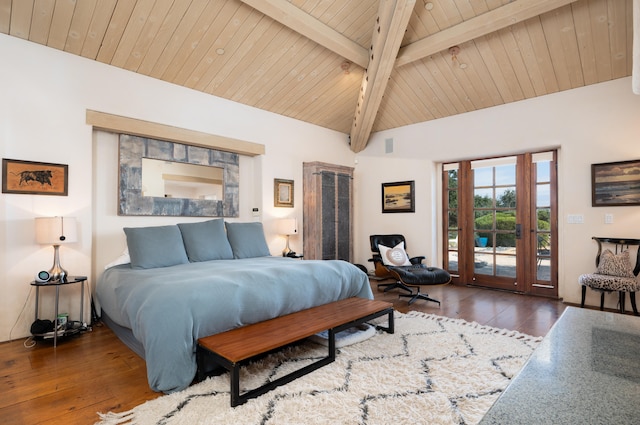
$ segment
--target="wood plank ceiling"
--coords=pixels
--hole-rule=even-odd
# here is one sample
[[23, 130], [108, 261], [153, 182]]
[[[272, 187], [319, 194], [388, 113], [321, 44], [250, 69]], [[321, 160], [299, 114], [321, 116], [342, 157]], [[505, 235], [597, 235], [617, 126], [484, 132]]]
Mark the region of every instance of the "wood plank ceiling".
[[343, 132], [351, 135], [351, 148], [357, 152], [365, 148], [371, 132], [422, 122], [593, 84], [632, 75], [632, 0], [193, 0], [0, 0], [0, 32], [16, 37], [231, 100]]

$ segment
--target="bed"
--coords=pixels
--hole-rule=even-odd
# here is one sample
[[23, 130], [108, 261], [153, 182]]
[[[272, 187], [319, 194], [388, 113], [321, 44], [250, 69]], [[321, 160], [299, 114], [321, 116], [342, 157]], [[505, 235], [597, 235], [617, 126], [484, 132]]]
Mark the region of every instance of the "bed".
[[96, 292], [103, 319], [125, 343], [145, 359], [149, 385], [153, 390], [170, 393], [190, 386], [196, 373], [195, 342], [199, 338], [349, 297], [373, 298], [367, 275], [354, 265], [339, 260], [319, 261], [270, 256], [261, 223], [226, 223], [221, 219], [204, 222], [141, 228], [125, 228], [129, 257], [109, 266], [98, 280]]

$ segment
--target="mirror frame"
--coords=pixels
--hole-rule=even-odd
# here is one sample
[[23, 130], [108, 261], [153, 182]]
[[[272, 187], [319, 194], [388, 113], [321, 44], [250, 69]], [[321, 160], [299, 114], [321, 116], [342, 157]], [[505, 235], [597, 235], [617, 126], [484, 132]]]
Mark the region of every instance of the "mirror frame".
[[[131, 216], [184, 216], [207, 217], [239, 217], [239, 154], [226, 152], [213, 149], [141, 137], [121, 134], [119, 138], [119, 160], [118, 215]], [[142, 196], [142, 158], [147, 158], [223, 168], [223, 200], [209, 200]]]

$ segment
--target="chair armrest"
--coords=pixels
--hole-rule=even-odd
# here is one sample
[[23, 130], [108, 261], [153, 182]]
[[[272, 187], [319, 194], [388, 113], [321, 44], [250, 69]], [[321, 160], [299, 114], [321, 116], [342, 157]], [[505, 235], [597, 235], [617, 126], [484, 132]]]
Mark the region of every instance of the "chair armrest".
[[426, 257], [424, 256], [416, 256], [418, 257], [414, 257], [410, 258], [410, 263], [414, 265], [421, 264], [422, 262]]

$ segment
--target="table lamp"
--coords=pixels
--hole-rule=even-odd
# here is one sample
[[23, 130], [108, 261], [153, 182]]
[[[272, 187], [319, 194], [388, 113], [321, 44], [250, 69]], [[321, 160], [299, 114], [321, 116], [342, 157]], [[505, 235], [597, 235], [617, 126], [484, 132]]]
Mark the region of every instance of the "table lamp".
[[36, 239], [39, 244], [49, 244], [54, 246], [54, 256], [53, 265], [49, 272], [51, 281], [58, 281], [65, 282], [68, 274], [66, 270], [61, 267], [59, 256], [59, 248], [61, 244], [73, 243], [77, 241], [77, 226], [76, 219], [72, 217], [38, 217], [36, 220]]
[[297, 234], [297, 220], [294, 218], [289, 218], [287, 219], [280, 219], [277, 223], [277, 230], [278, 234], [285, 235], [286, 237], [286, 245], [282, 252], [282, 255], [285, 256], [293, 252], [290, 248], [289, 243], [289, 239], [290, 235]]

